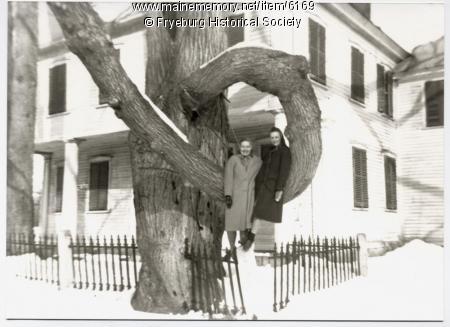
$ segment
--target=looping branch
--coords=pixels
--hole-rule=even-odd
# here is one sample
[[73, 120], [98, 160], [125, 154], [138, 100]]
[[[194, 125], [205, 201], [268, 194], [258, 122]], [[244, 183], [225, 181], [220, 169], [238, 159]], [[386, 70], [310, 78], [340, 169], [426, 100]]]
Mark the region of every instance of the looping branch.
[[270, 93], [278, 97], [287, 117], [288, 125], [286, 129], [286, 136], [289, 140], [293, 159], [291, 173], [286, 186], [284, 201], [286, 202], [298, 195], [309, 185], [314, 175], [320, 159], [322, 147], [320, 132], [320, 118], [321, 114], [314, 91], [307, 76], [309, 69], [307, 60], [302, 56], [296, 56], [272, 49], [257, 47], [240, 47], [224, 52], [193, 73], [186, 79], [180, 83], [180, 86], [190, 98], [195, 97], [195, 100], [185, 99], [192, 102], [203, 103], [219, 95], [228, 87], [238, 82], [244, 82], [264, 92]]
[[[207, 110], [207, 102], [218, 96], [228, 87], [238, 82], [244, 82], [264, 92], [270, 93], [278, 97], [286, 115], [288, 123], [294, 126], [311, 126], [311, 131], [307, 133], [288, 133], [293, 161], [283, 199], [287, 202], [300, 193], [308, 186], [314, 175], [321, 155], [320, 118], [320, 110], [311, 84], [307, 77], [308, 69], [307, 60], [302, 56], [290, 55], [281, 51], [259, 47], [241, 47], [227, 50], [194, 72], [179, 84], [179, 89], [187, 92], [176, 91], [172, 93], [181, 96], [184, 103], [195, 108], [194, 103], [204, 104], [201, 110]], [[223, 200], [223, 171], [221, 167], [207, 158], [192, 145], [184, 141], [178, 131], [162, 118], [154, 104], [142, 95], [139, 90], [129, 78], [115, 55], [113, 45], [101, 19], [88, 3], [67, 3], [49, 2], [48, 4], [62, 28], [68, 48], [79, 57], [99, 88], [115, 97], [120, 107], [119, 116], [132, 131], [163, 155], [165, 160], [184, 178], [216, 200]]]

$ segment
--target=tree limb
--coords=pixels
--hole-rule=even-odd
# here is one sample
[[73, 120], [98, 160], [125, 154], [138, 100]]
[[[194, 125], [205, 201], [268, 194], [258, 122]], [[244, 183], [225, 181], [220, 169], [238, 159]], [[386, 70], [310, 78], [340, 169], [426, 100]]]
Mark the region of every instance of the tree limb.
[[165, 123], [127, 75], [114, 53], [113, 44], [109, 36], [105, 31], [102, 20], [88, 3], [73, 3], [49, 2], [48, 4], [62, 28], [68, 48], [80, 59], [91, 75], [97, 86], [115, 99], [114, 107], [119, 116], [131, 130], [149, 143], [152, 149], [158, 152], [173, 168], [194, 185], [214, 198], [219, 200], [223, 200], [223, 173], [220, 166], [209, 160], [192, 145], [183, 141], [176, 132]]
[[[288, 123], [286, 134], [290, 142], [293, 161], [285, 192], [284, 203], [302, 193], [310, 183], [316, 171], [322, 150], [320, 131], [320, 111], [314, 91], [307, 77], [308, 65], [304, 57], [291, 55], [271, 49], [258, 47], [237, 47], [224, 52], [181, 81], [176, 91], [170, 94], [182, 97], [184, 107], [195, 108], [200, 104], [206, 104], [229, 86], [238, 82], [244, 82], [255, 87], [261, 91], [270, 93], [278, 97], [286, 114]], [[129, 128], [147, 142], [188, 181], [217, 200], [223, 200], [223, 172], [220, 166], [209, 160], [190, 144], [184, 142], [161, 118], [129, 78], [118, 60], [114, 55], [112, 42], [104, 30], [103, 23], [97, 14], [88, 3], [66, 3], [48, 2], [63, 30], [68, 48], [80, 58], [99, 88], [114, 96], [115, 102], [114, 107], [116, 112]]]
[[320, 159], [322, 148], [320, 130], [320, 111], [315, 93], [307, 76], [308, 70], [307, 60], [302, 56], [296, 56], [272, 49], [259, 47], [245, 47], [239, 46], [226, 51], [201, 67], [180, 83], [184, 105], [195, 108], [207, 102], [220, 94], [228, 87], [238, 82], [245, 82], [263, 92], [270, 93], [278, 97], [286, 115], [288, 123], [285, 133], [289, 140], [293, 161], [284, 196], [284, 202], [287, 202], [303, 192], [310, 183], [314, 175]]

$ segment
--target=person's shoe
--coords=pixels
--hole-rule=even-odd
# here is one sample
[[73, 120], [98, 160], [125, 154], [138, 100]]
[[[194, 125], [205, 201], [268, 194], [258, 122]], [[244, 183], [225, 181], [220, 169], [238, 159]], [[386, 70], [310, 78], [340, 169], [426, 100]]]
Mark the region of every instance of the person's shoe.
[[243, 233], [243, 238], [239, 240], [239, 243], [243, 246], [244, 246], [248, 238], [248, 233], [250, 232], [249, 230], [245, 230], [245, 233]]
[[226, 253], [222, 258], [223, 261], [229, 261], [232, 257], [232, 255], [236, 248], [234, 247], [232, 248], [228, 251]]
[[248, 237], [244, 245], [243, 244], [243, 249], [244, 251], [248, 251], [252, 245], [254, 241], [255, 237], [255, 234], [250, 231], [248, 234]]

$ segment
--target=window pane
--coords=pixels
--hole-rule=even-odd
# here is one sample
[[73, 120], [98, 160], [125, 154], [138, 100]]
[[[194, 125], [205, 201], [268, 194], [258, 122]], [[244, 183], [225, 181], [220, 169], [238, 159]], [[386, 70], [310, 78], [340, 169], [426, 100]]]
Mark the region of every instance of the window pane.
[[55, 207], [55, 211], [57, 212], [61, 212], [62, 210], [62, 203], [63, 185], [64, 171], [64, 167], [60, 166], [62, 167], [57, 167], [56, 172], [56, 192]]
[[108, 203], [107, 202], [109, 182], [109, 161], [103, 161], [101, 162], [95, 162], [91, 163], [90, 167], [89, 200], [89, 210], [107, 210]]
[[49, 72], [49, 114], [61, 113], [66, 111], [66, 64], [56, 66], [52, 67]]

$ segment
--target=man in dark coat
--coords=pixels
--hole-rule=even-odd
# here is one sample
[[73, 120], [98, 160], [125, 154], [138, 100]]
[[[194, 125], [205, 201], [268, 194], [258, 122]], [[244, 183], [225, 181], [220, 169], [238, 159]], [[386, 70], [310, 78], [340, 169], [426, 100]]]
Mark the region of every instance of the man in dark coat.
[[271, 149], [262, 157], [263, 163], [255, 181], [255, 206], [253, 212], [253, 223], [251, 231], [248, 234], [248, 239], [244, 246], [245, 250], [249, 249], [253, 242], [260, 224], [260, 219], [274, 223], [280, 223], [282, 220], [282, 215], [283, 203], [282, 198], [285, 185], [289, 175], [291, 163], [291, 153], [285, 142], [283, 135], [280, 129], [274, 127], [271, 129], [270, 134], [272, 145]]

